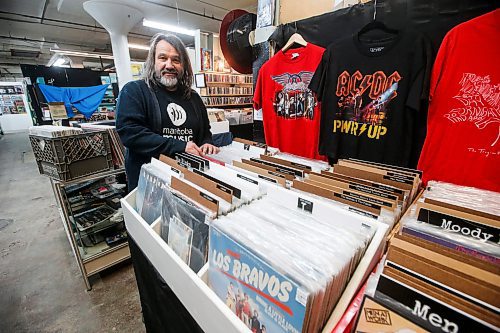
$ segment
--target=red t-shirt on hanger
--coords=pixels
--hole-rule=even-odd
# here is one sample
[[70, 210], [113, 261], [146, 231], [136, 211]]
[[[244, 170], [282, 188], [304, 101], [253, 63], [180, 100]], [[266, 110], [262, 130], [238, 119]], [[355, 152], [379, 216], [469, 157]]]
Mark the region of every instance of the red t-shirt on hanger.
[[434, 66], [431, 80], [427, 135], [420, 158], [418, 168], [423, 171], [424, 181], [437, 180], [496, 191], [500, 191], [500, 67], [498, 63], [500, 58], [500, 9], [494, 11], [471, 20], [455, 27], [446, 35], [439, 50]]
[[280, 51], [263, 65], [259, 73], [254, 95], [254, 109], [262, 109], [264, 130], [266, 142], [269, 146], [279, 148], [281, 151], [309, 158], [326, 160], [324, 156], [318, 154], [320, 122], [320, 106], [315, 94], [307, 87], [323, 55], [324, 49], [309, 42], [305, 47], [289, 49], [284, 52]]

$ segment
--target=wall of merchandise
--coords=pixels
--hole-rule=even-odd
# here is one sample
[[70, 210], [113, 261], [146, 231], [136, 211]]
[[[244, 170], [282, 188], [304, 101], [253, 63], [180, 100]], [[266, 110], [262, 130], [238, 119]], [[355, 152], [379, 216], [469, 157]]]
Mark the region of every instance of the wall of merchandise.
[[0, 82], [0, 125], [4, 133], [14, 132], [27, 130], [32, 125], [32, 121], [27, 98], [24, 86], [22, 82]]

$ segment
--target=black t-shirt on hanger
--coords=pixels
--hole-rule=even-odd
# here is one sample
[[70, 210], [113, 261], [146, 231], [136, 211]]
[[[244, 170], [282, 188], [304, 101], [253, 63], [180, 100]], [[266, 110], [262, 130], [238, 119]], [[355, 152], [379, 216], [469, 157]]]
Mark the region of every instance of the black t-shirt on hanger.
[[412, 31], [400, 31], [394, 35], [387, 35], [383, 38], [370, 38], [356, 34], [331, 45], [327, 49], [309, 87], [318, 94], [318, 98], [322, 103], [322, 111], [319, 153], [328, 156], [332, 163], [341, 158], [354, 158], [402, 166], [410, 166], [410, 156], [414, 147], [418, 113], [422, 111], [422, 101], [427, 99], [427, 88], [430, 71], [430, 43], [423, 35]]

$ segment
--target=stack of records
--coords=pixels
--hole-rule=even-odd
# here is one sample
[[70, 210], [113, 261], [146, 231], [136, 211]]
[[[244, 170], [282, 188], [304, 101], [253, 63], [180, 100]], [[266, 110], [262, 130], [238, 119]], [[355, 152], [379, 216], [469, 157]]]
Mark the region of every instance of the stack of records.
[[405, 215], [402, 221], [402, 234], [394, 237], [391, 241], [383, 271], [379, 279], [375, 292], [366, 298], [358, 320], [357, 332], [391, 332], [409, 329], [415, 332], [500, 332], [500, 257], [499, 234], [500, 224], [499, 193], [438, 182], [429, 182], [427, 189]]
[[291, 162], [292, 164], [296, 164], [300, 166], [306, 166], [313, 172], [329, 171], [330, 166], [327, 162], [303, 157], [291, 154], [290, 153], [278, 152], [273, 157]]
[[499, 229], [500, 225], [500, 193], [440, 182], [430, 181], [426, 190], [409, 211], [402, 219], [402, 233], [424, 239], [461, 252], [468, 254], [495, 264], [500, 265]]
[[[146, 222], [151, 224], [161, 216], [161, 236], [164, 240], [179, 256], [188, 265], [197, 273], [205, 263], [207, 259], [208, 223], [218, 215], [224, 215], [246, 203], [250, 202], [262, 196], [264, 192], [259, 182], [246, 176], [205, 160], [201, 161], [186, 154], [177, 160], [161, 155], [160, 160], [152, 159], [151, 163], [142, 166], [136, 196], [136, 209]], [[186, 160], [191, 160], [194, 166], [203, 166], [202, 170], [193, 167], [188, 163], [189, 169], [184, 167]]]
[[294, 180], [302, 180], [315, 169], [318, 173], [323, 170], [327, 170], [329, 167], [326, 163], [319, 161], [304, 159], [288, 154], [271, 156], [262, 154], [256, 157], [245, 158], [240, 161], [233, 161], [231, 168], [244, 171], [248, 174], [279, 186], [290, 188], [292, 185]]
[[329, 169], [329, 165], [326, 162], [314, 160], [280, 152], [275, 149], [266, 146], [252, 141], [240, 139], [235, 139], [232, 144], [221, 148], [219, 154], [210, 155], [209, 158], [214, 161], [220, 161], [225, 165], [234, 170], [279, 186], [286, 187], [291, 187], [291, 182], [295, 179], [303, 179], [305, 175], [311, 172], [321, 172]]
[[176, 153], [175, 156], [176, 161], [183, 167], [190, 169], [195, 169], [200, 171], [204, 171], [209, 168], [209, 160], [194, 154], [184, 152], [182, 153]]
[[163, 189], [170, 184], [170, 176], [161, 170], [150, 164], [144, 164], [141, 168], [137, 189], [136, 200], [136, 210], [147, 223], [151, 224], [160, 217], [161, 213]]
[[32, 135], [45, 137], [50, 138], [54, 138], [70, 136], [74, 135], [83, 134], [83, 130], [79, 128], [63, 126], [41, 125], [43, 126], [31, 126], [29, 129], [29, 134]]
[[421, 183], [421, 171], [358, 160], [349, 159], [347, 160], [340, 160], [333, 167], [333, 171], [308, 172], [303, 179], [294, 179], [292, 189], [309, 193], [335, 202], [344, 208], [363, 215], [371, 217], [392, 226], [400, 219], [401, 215], [408, 207], [417, 193]]
[[[158, 232], [165, 243], [194, 271], [199, 273], [208, 260], [207, 282], [209, 286], [250, 329], [256, 332], [318, 332], [324, 327], [335, 308], [334, 316], [339, 316], [363, 280], [379, 259], [388, 227], [369, 218], [343, 209], [333, 201], [270, 185], [262, 178], [253, 176], [236, 167], [220, 165], [205, 158], [179, 153], [175, 159], [163, 156], [142, 167], [136, 197], [136, 211]], [[249, 161], [288, 172], [295, 177], [305, 178], [314, 172], [308, 160], [293, 160], [271, 157], [263, 153]]]
[[82, 231], [95, 227], [105, 222], [114, 215], [116, 211], [105, 204], [99, 206], [74, 215], [73, 218], [79, 230]]
[[211, 163], [210, 168], [202, 172], [196, 170], [192, 170], [197, 174], [202, 176], [217, 183], [220, 188], [226, 188], [232, 191], [234, 197], [244, 203], [248, 203], [263, 196], [265, 193], [265, 188], [258, 180], [248, 176], [244, 173], [222, 166], [216, 163]]
[[83, 123], [79, 126], [86, 131], [107, 131], [109, 135], [110, 139], [112, 158], [114, 167], [118, 169], [124, 167], [124, 155], [125, 149], [122, 143], [116, 130], [115, 126], [95, 124], [89, 123]]
[[210, 231], [208, 285], [253, 332], [317, 332], [322, 329], [343, 292], [373, 235], [373, 229], [351, 228], [366, 218], [353, 214], [335, 215], [335, 209], [327, 219], [318, 219], [308, 211], [282, 206], [268, 196], [258, 200], [212, 222]]
[[222, 164], [231, 165], [235, 161], [240, 161], [243, 159], [248, 159], [259, 156], [262, 154], [266, 154], [266, 145], [259, 146], [248, 143], [237, 141], [239, 139], [235, 139], [231, 144], [226, 146], [220, 147], [219, 153], [211, 155], [206, 155], [211, 159], [222, 162]]
[[162, 238], [172, 249], [193, 271], [198, 272], [207, 261], [208, 241], [209, 223], [212, 218], [211, 212], [179, 192], [175, 191], [170, 188], [165, 188], [163, 195], [161, 230], [160, 234]]

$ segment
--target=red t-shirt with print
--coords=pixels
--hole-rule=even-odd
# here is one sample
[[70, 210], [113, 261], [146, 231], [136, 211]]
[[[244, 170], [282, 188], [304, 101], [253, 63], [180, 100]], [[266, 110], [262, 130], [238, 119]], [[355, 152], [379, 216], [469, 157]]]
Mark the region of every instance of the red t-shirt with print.
[[316, 95], [307, 87], [323, 55], [324, 48], [309, 43], [305, 46], [286, 50], [285, 52], [280, 51], [262, 66], [259, 73], [254, 95], [254, 109], [262, 109], [264, 130], [267, 145], [278, 148], [282, 151], [304, 157], [325, 160], [318, 152], [320, 121], [320, 104], [317, 100]]
[[452, 29], [445, 37], [439, 50], [434, 66], [431, 80], [427, 135], [420, 158], [418, 168], [423, 171], [424, 181], [436, 180], [491, 190], [500, 191], [500, 67], [498, 63], [500, 58], [500, 9], [494, 11], [461, 24]]

